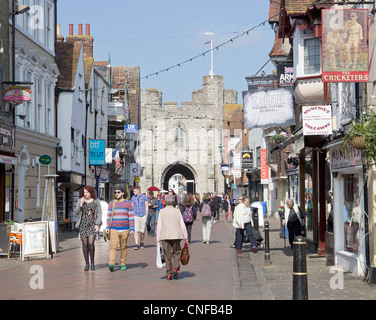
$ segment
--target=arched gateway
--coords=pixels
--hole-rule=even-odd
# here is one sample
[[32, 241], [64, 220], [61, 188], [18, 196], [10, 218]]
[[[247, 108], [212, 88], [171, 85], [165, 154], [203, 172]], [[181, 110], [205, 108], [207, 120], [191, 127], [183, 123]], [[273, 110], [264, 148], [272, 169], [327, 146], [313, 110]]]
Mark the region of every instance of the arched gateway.
[[182, 174], [187, 182], [187, 192], [197, 192], [201, 194], [206, 192], [217, 193], [224, 193], [224, 178], [221, 171], [223, 140], [223, 104], [237, 104], [237, 91], [223, 89], [223, 76], [204, 76], [203, 81], [203, 88], [192, 92], [192, 102], [182, 102], [180, 109], [176, 102], [162, 102], [162, 92], [155, 89], [148, 89], [141, 93], [141, 111], [139, 135], [138, 139], [140, 143], [136, 157], [137, 163], [141, 166], [143, 174], [140, 178], [140, 185], [143, 193], [152, 185], [167, 190], [169, 179], [176, 173]]
[[190, 193], [194, 194], [196, 190], [196, 186], [195, 183], [196, 179], [196, 175], [197, 175], [193, 169], [188, 165], [187, 164], [175, 163], [176, 164], [169, 165], [164, 171], [161, 178], [162, 184], [162, 186], [164, 190], [168, 190], [169, 188], [169, 182], [170, 178], [176, 174], [180, 174], [184, 176], [185, 177], [186, 185], [187, 192]]

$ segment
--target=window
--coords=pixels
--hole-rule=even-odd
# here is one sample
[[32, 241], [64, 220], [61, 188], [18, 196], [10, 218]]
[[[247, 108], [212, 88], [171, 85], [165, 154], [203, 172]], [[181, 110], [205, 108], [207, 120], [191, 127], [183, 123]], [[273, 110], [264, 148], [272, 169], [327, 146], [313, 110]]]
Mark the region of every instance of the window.
[[71, 127], [71, 142], [74, 143], [75, 139], [75, 129]]
[[256, 150], [256, 167], [259, 168], [261, 167], [261, 158], [260, 160], [261, 147], [257, 147]]
[[47, 6], [46, 13], [46, 46], [51, 49], [53, 49], [52, 46], [52, 31], [51, 14], [51, 7], [49, 6]]
[[319, 38], [311, 38], [307, 39], [304, 39], [304, 72], [306, 75], [309, 74], [313, 74], [320, 73], [321, 63], [321, 44]]
[[42, 84], [43, 82], [41, 78], [37, 79], [37, 124], [36, 122], [37, 127], [37, 131], [40, 132], [44, 133], [44, 116], [43, 107], [44, 103], [43, 94], [43, 89], [42, 91], [43, 86]]
[[175, 146], [179, 148], [183, 148], [184, 146], [184, 131], [179, 125], [177, 129], [176, 127], [175, 136]]

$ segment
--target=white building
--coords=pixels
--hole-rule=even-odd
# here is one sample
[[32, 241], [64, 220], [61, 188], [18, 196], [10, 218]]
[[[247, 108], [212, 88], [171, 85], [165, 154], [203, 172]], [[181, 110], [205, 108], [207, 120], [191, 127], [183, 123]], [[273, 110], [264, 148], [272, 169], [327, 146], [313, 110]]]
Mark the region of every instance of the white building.
[[[15, 35], [15, 82], [32, 82], [30, 88], [32, 92], [30, 102], [26, 102], [16, 107], [15, 112], [16, 116], [15, 123], [16, 127], [15, 140], [16, 153], [19, 162], [16, 168], [15, 186], [17, 205], [17, 214], [14, 219], [21, 222], [29, 218], [41, 218], [45, 181], [44, 174], [56, 172], [56, 151], [59, 141], [56, 137], [56, 120], [54, 97], [56, 83], [59, 75], [59, 71], [55, 62], [55, 1], [49, 0], [18, 0], [16, 4], [29, 6], [31, 10], [16, 16]], [[39, 164], [38, 158], [43, 155], [48, 155], [53, 159], [49, 166]]]

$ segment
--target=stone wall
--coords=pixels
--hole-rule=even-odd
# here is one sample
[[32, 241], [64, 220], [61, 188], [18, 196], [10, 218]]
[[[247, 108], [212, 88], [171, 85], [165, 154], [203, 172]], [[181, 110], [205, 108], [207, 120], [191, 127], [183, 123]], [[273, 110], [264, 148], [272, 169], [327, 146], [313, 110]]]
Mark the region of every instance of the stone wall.
[[179, 164], [187, 168], [193, 173], [195, 180], [195, 191], [201, 193], [207, 192], [218, 193], [224, 192], [224, 179], [220, 167], [222, 161], [221, 146], [223, 146], [223, 108], [225, 103], [237, 103], [237, 92], [233, 90], [223, 90], [223, 76], [204, 76], [202, 89], [193, 91], [191, 102], [183, 102], [179, 108], [176, 102], [162, 102], [162, 92], [155, 89], [147, 89], [141, 92], [141, 128], [139, 133], [140, 145], [137, 151], [136, 161], [143, 167], [143, 175], [140, 182], [142, 192], [146, 192], [147, 188], [153, 185], [163, 189], [164, 178], [168, 170]]

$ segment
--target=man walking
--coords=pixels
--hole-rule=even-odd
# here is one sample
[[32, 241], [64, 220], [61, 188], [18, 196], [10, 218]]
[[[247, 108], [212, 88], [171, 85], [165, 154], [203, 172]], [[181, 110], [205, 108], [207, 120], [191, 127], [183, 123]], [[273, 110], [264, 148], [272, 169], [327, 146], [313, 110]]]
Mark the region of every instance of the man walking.
[[302, 226], [306, 225], [305, 224], [305, 216], [298, 205], [294, 205], [294, 200], [290, 199], [286, 200], [287, 208], [285, 211], [285, 216], [283, 220], [282, 221], [283, 227], [287, 222], [287, 227], [289, 235], [289, 241], [291, 248], [292, 250], [293, 248], [293, 242], [295, 237], [299, 235], [301, 235], [302, 230]]
[[117, 248], [120, 242], [121, 257], [120, 260], [121, 270], [126, 270], [127, 250], [127, 241], [130, 234], [134, 233], [134, 217], [132, 204], [124, 198], [125, 191], [123, 187], [117, 187], [115, 191], [115, 199], [110, 202], [108, 207], [107, 222], [106, 233], [110, 233], [111, 244], [109, 258], [109, 271], [114, 271]]
[[148, 200], [146, 195], [142, 194], [139, 185], [134, 188], [134, 195], [131, 200], [133, 207], [134, 214], [135, 220], [135, 242], [136, 244], [134, 248], [136, 250], [144, 248], [144, 239], [145, 233], [146, 221], [148, 214]]
[[252, 246], [252, 249], [254, 253], [260, 249], [256, 240], [253, 235], [253, 224], [252, 213], [249, 206], [250, 204], [250, 198], [247, 196], [243, 196], [243, 201], [236, 207], [233, 221], [233, 225], [236, 229], [236, 241], [235, 239], [237, 252], [240, 255], [242, 251], [242, 244], [244, 235], [244, 231], [246, 231], [249, 239]]
[[148, 198], [149, 207], [147, 219], [146, 224], [147, 229], [148, 233], [151, 237], [154, 237], [155, 235], [154, 229], [155, 230], [156, 213], [159, 206], [159, 202], [157, 198], [155, 196], [154, 198], [154, 193], [153, 191], [149, 191], [149, 200]]

